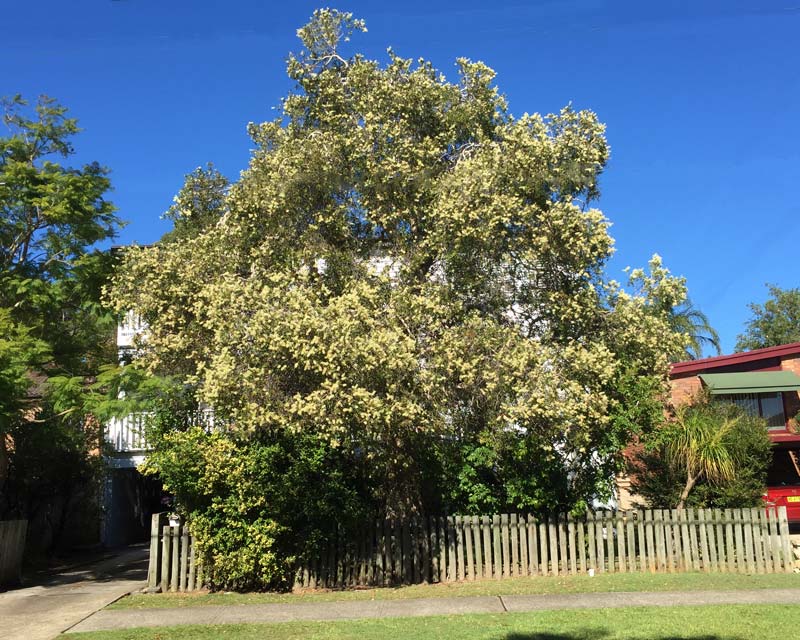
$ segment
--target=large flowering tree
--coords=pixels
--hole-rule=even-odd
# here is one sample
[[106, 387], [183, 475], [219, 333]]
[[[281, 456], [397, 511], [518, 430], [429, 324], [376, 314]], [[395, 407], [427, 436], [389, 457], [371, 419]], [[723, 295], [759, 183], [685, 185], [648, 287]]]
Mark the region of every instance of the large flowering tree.
[[[483, 63], [459, 59], [457, 80], [450, 82], [427, 62], [402, 59], [390, 51], [387, 65], [342, 51], [351, 34], [366, 28], [349, 14], [321, 9], [298, 33], [305, 49], [288, 60], [288, 75], [295, 84], [277, 119], [248, 128], [256, 146], [249, 168], [224, 193], [208, 199], [217, 215], [203, 214], [202, 229], [151, 247], [130, 250], [110, 297], [119, 311], [135, 310], [149, 325], [138, 362], [153, 373], [173, 376], [230, 421], [226, 433], [212, 436], [225, 445], [195, 450], [220, 480], [250, 443], [309, 438], [359, 471], [369, 502], [380, 511], [402, 515], [418, 511], [576, 508], [607, 491], [631, 432], [658, 420], [669, 354], [682, 347], [683, 337], [669, 330], [665, 314], [684, 297], [684, 285], [655, 262], [651, 271], [632, 274], [641, 293], [626, 293], [602, 274], [614, 246], [604, 214], [589, 205], [598, 195], [598, 179], [609, 155], [603, 127], [593, 112], [565, 108], [557, 114], [512, 116], [493, 82], [494, 72]], [[150, 465], [174, 478], [183, 455], [155, 454]], [[190, 435], [167, 432], [161, 450], [174, 452]], [[220, 485], [209, 481], [205, 504], [219, 503]], [[181, 221], [191, 225], [191, 206]], [[256, 508], [260, 519], [272, 506]]]

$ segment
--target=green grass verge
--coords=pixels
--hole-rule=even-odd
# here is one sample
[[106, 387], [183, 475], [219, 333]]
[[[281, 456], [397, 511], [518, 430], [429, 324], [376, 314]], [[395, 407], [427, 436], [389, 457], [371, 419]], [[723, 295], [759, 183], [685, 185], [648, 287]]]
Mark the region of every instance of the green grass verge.
[[727, 606], [669, 607], [639, 607], [593, 610], [578, 610], [504, 614], [492, 614], [329, 622], [319, 623], [245, 624], [236, 625], [168, 627], [74, 634], [75, 640], [180, 640], [220, 638], [231, 640], [344, 640], [369, 638], [375, 640], [428, 640], [442, 638], [457, 638], [461, 640], [714, 640], [783, 640], [794, 635], [800, 626], [800, 607], [744, 605]]
[[800, 574], [745, 575], [729, 574], [682, 573], [678, 574], [601, 574], [591, 578], [587, 576], [539, 577], [408, 586], [404, 587], [337, 591], [310, 591], [295, 593], [188, 593], [140, 594], [126, 597], [109, 606], [110, 609], [139, 609], [211, 605], [318, 602], [364, 600], [383, 600], [490, 595], [555, 594], [600, 592], [730, 590], [782, 588], [800, 588]]

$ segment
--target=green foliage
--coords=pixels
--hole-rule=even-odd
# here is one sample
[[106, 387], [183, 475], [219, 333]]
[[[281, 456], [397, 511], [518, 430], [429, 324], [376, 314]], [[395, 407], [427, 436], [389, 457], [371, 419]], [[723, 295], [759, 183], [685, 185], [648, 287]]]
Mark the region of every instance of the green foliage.
[[24, 399], [33, 382], [29, 374], [32, 368], [40, 367], [50, 359], [50, 351], [46, 343], [31, 336], [31, 329], [12, 320], [10, 309], [0, 308], [0, 434], [6, 433], [11, 423], [24, 407]]
[[[256, 147], [249, 167], [228, 190], [211, 189], [215, 221], [186, 234], [176, 232], [157, 246], [128, 250], [108, 297], [119, 313], [134, 311], [148, 324], [147, 337], [138, 341], [141, 368], [191, 387], [195, 400], [225, 416], [228, 426], [211, 441], [224, 448], [226, 474], [275, 446], [297, 466], [300, 496], [320, 490], [312, 504], [342, 524], [353, 513], [367, 511], [391, 516], [460, 511], [581, 509], [594, 495], [607, 495], [631, 431], [651, 431], [667, 381], [668, 356], [685, 343], [665, 317], [685, 297], [685, 285], [656, 262], [631, 285], [647, 287], [631, 294], [603, 275], [613, 244], [604, 214], [588, 205], [599, 193], [598, 180], [609, 155], [603, 127], [594, 113], [566, 108], [555, 114], [511, 116], [486, 64], [459, 59], [457, 80], [448, 82], [429, 62], [406, 60], [390, 52], [387, 64], [342, 53], [343, 41], [364, 26], [348, 14], [321, 9], [299, 33], [305, 50], [289, 58], [287, 72], [297, 89], [284, 99], [279, 119], [249, 127]], [[323, 525], [297, 523], [280, 514], [304, 511], [279, 505], [295, 488], [271, 461], [258, 475], [258, 491], [240, 497], [245, 520], [274, 540], [262, 562], [254, 554], [230, 558], [241, 538], [205, 540], [224, 584], [262, 584], [295, 554], [281, 541], [288, 530], [301, 547]], [[193, 470], [208, 450], [177, 427], [175, 437], [165, 434], [149, 464], [175, 488], [182, 472], [200, 482]], [[222, 502], [193, 507], [188, 489], [175, 489], [193, 521], [233, 517], [234, 485], [216, 484]], [[315, 477], [304, 462], [306, 451], [325, 453]], [[329, 507], [352, 495], [354, 509]]]
[[710, 347], [716, 356], [721, 354], [721, 345], [719, 335], [710, 323], [708, 317], [687, 298], [682, 304], [675, 307], [670, 315], [670, 322], [672, 329], [686, 335], [689, 339], [689, 343], [682, 354], [677, 354], [676, 359], [692, 360], [702, 358], [704, 354], [705, 347]]
[[766, 472], [771, 460], [771, 445], [763, 419], [751, 416], [735, 405], [719, 401], [704, 399], [695, 404], [678, 409], [680, 416], [643, 441], [643, 447], [633, 459], [630, 470], [633, 492], [643, 497], [653, 508], [673, 508], [680, 503], [687, 486], [687, 476], [696, 478], [685, 498], [685, 504], [692, 507], [736, 508], [760, 505], [765, 490]]
[[711, 325], [707, 316], [692, 303], [686, 292], [685, 278], [668, 277], [670, 272], [662, 266], [661, 257], [655, 254], [649, 263], [650, 275], [639, 269], [632, 271], [630, 275], [630, 284], [647, 302], [648, 310], [662, 319], [668, 326], [671, 331], [681, 336], [682, 342], [669, 354], [672, 361], [689, 360], [701, 358], [705, 347], [711, 347], [718, 356], [721, 352], [719, 335]]
[[[58, 161], [73, 154], [72, 137], [79, 131], [76, 120], [66, 116], [67, 109], [43, 95], [31, 111], [19, 95], [3, 101], [3, 121], [10, 134], [0, 138], [0, 361], [0, 516], [11, 514], [31, 518], [44, 511], [60, 512], [62, 525], [78, 487], [91, 492], [97, 472], [97, 456], [90, 453], [99, 447], [99, 432], [79, 401], [104, 364], [115, 361], [114, 337], [115, 315], [100, 305], [101, 290], [109, 278], [115, 257], [95, 249], [96, 243], [112, 238], [120, 223], [105, 196], [110, 187], [107, 170], [95, 163], [76, 168], [64, 166]], [[56, 530], [53, 542], [57, 543], [59, 523], [51, 523]]]
[[157, 402], [147, 433], [154, 450], [142, 471], [159, 474], [166, 489], [174, 494], [182, 514], [187, 518], [200, 541], [200, 548], [207, 567], [211, 568], [211, 584], [216, 588], [241, 590], [290, 587], [295, 559], [311, 554], [336, 532], [336, 525], [353, 530], [371, 514], [359, 452], [346, 451], [317, 438], [280, 431], [261, 431], [254, 438], [229, 430], [212, 429], [188, 390], [174, 388]]
[[205, 169], [201, 167], [186, 176], [184, 185], [174, 199], [174, 203], [163, 216], [173, 222], [174, 229], [162, 238], [162, 242], [173, 240], [190, 238], [198, 235], [209, 227], [219, 222], [225, 211], [225, 198], [230, 182], [209, 162]]
[[3, 120], [11, 135], [0, 139], [0, 307], [7, 308], [13, 321], [26, 327], [30, 336], [48, 344], [51, 352], [46, 375], [79, 375], [106, 362], [113, 351], [111, 340], [114, 316], [99, 305], [101, 287], [106, 283], [113, 261], [111, 254], [91, 249], [96, 243], [113, 237], [120, 223], [114, 214], [114, 206], [103, 197], [110, 187], [106, 170], [93, 162], [79, 169], [63, 166], [54, 160], [74, 153], [70, 138], [78, 131], [76, 120], [66, 117], [66, 108], [44, 95], [35, 106], [36, 119], [29, 119], [25, 114], [27, 104], [19, 95], [3, 101], [5, 109]]
[[752, 350], [800, 341], [800, 288], [782, 289], [774, 285], [768, 285], [770, 298], [762, 305], [753, 303], [749, 305], [752, 315], [751, 319], [747, 322], [745, 332], [737, 337], [736, 351]]

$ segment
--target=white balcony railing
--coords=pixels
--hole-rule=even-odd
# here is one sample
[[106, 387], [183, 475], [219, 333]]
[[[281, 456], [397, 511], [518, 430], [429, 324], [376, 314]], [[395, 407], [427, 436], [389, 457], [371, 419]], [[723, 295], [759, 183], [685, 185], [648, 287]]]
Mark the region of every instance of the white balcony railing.
[[144, 432], [144, 422], [145, 414], [139, 413], [130, 415], [120, 418], [114, 418], [106, 424], [105, 431], [105, 435], [106, 443], [111, 446], [114, 452], [126, 453], [131, 452], [139, 452], [146, 451], [148, 448]]
[[[115, 453], [143, 453], [150, 449], [145, 436], [145, 421], [148, 414], [144, 413], [134, 413], [121, 418], [114, 418], [105, 425], [105, 440]], [[214, 411], [208, 408], [197, 412], [192, 419], [192, 424], [201, 425], [209, 432], [215, 428], [216, 421]]]

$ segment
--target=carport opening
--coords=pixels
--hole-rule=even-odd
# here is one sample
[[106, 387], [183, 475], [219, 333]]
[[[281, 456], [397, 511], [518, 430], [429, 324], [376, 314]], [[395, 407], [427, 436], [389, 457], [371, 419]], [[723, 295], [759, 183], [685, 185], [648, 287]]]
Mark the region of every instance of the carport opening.
[[773, 461], [768, 471], [767, 482], [767, 486], [772, 487], [789, 487], [800, 486], [800, 449], [777, 449], [773, 451]]

